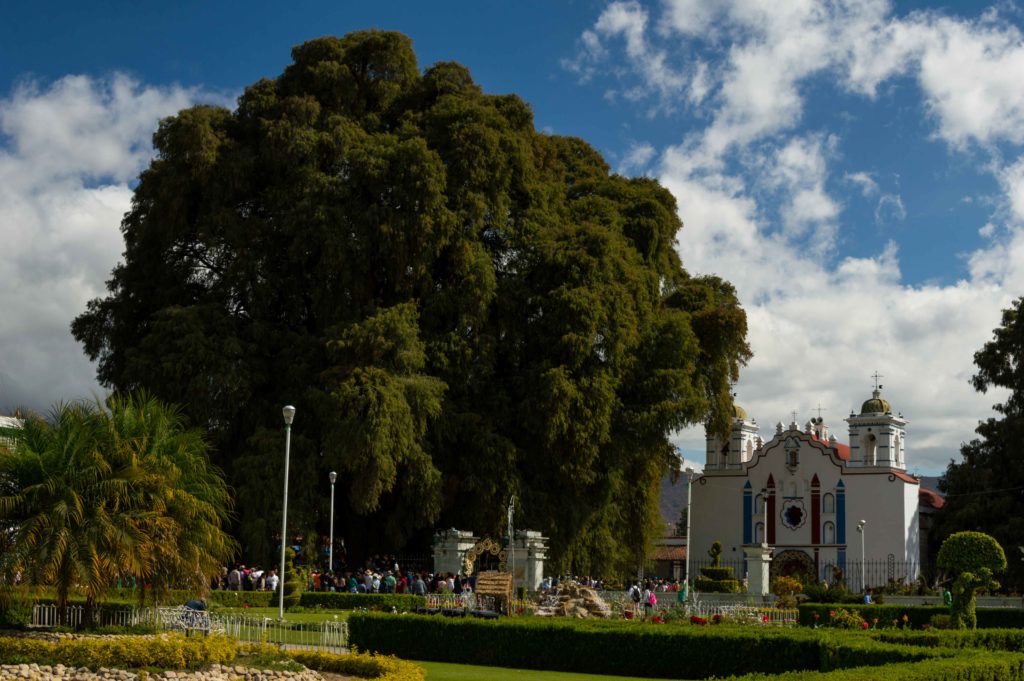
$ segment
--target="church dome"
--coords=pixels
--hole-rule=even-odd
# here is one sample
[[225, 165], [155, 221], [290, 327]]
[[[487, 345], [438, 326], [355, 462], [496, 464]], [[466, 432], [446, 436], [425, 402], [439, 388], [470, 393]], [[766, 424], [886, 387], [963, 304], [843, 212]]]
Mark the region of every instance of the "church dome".
[[733, 403], [733, 415], [734, 419], [743, 420], [747, 420], [747, 413], [740, 405]]
[[888, 401], [880, 397], [880, 391], [876, 389], [872, 392], [873, 397], [862, 404], [861, 415], [873, 413], [892, 413], [892, 407]]

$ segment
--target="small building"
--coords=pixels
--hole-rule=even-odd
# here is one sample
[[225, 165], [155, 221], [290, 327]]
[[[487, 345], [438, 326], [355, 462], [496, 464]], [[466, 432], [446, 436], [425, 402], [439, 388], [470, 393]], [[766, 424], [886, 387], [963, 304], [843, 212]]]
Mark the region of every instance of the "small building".
[[[737, 405], [728, 442], [708, 437], [704, 471], [692, 484], [691, 559], [705, 556], [715, 540], [723, 542], [723, 558], [746, 574], [743, 547], [766, 543], [772, 547], [771, 575], [798, 573], [829, 582], [841, 573], [850, 588], [859, 591], [861, 573], [868, 587], [882, 585], [891, 579], [911, 581], [920, 575], [919, 480], [906, 472], [906, 421], [881, 395], [880, 385], [857, 413], [848, 416], [848, 444], [839, 441], [820, 416], [799, 426], [795, 418], [788, 426], [778, 422], [769, 440], [763, 440], [758, 424]], [[691, 570], [695, 575], [700, 564], [692, 562]]]

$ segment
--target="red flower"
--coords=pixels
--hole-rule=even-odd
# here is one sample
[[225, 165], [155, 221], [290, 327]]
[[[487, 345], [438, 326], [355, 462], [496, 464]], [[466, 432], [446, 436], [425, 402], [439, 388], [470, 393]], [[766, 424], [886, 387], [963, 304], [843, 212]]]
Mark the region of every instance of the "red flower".
[[867, 622], [865, 621], [863, 622], [862, 623], [862, 628], [866, 630], [869, 626]]
[[832, 617], [833, 617], [836, 615], [836, 611], [834, 610], [830, 610], [829, 612], [829, 616]]
[[814, 613], [814, 618], [815, 620], [819, 620], [820, 618], [820, 614], [818, 613]]
[[769, 621], [769, 617], [767, 614], [762, 617], [762, 621], [765, 623], [768, 623]]

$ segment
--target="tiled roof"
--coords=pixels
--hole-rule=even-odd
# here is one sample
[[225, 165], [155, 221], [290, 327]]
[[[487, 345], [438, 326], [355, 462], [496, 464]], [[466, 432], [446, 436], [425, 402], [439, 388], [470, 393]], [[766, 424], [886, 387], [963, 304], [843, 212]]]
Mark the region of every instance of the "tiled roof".
[[677, 560], [681, 561], [686, 559], [686, 547], [678, 546], [656, 546], [654, 552], [653, 559], [665, 561], [670, 560]]
[[922, 487], [919, 491], [919, 502], [923, 505], [937, 510], [943, 508], [945, 505], [945, 499], [938, 493], [932, 490], [928, 489]]

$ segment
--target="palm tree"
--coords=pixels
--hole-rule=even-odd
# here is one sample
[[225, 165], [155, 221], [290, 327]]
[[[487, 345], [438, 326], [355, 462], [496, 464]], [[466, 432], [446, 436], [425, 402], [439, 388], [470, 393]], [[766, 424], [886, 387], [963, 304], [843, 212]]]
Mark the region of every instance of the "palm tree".
[[187, 428], [179, 410], [144, 395], [114, 396], [105, 404], [84, 401], [57, 405], [46, 419], [30, 415], [22, 430], [5, 432], [14, 444], [0, 445], [0, 521], [4, 527], [0, 577], [9, 586], [19, 577], [30, 584], [53, 586], [62, 617], [72, 586], [82, 587], [89, 615], [94, 603], [104, 597], [118, 578], [131, 577], [152, 585], [155, 599], [174, 586], [201, 588], [235, 552], [236, 544], [222, 529], [231, 510], [231, 497], [220, 473], [208, 463], [206, 443], [198, 431]]

